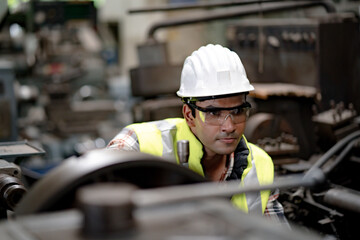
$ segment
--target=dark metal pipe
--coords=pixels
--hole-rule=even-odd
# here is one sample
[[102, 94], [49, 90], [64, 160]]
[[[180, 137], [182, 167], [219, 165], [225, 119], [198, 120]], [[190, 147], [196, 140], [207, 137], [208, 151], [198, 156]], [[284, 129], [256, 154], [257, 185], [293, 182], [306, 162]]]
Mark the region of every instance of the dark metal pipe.
[[335, 154], [346, 145], [353, 140], [360, 137], [360, 130], [358, 130], [347, 136], [338, 142], [331, 148], [320, 158], [317, 160], [309, 170], [309, 171], [312, 169], [320, 168]]
[[335, 188], [329, 190], [325, 192], [324, 198], [324, 202], [330, 205], [343, 209], [349, 210], [353, 212], [360, 213], [360, 192], [352, 190], [348, 190], [344, 189]]
[[132, 198], [134, 205], [144, 207], [164, 204], [166, 203], [177, 202], [213, 197], [230, 197], [235, 194], [275, 189], [287, 189], [301, 186], [306, 188], [313, 187], [325, 181], [325, 178], [322, 171], [319, 168], [318, 171], [313, 170], [311, 175], [305, 178], [304, 175], [282, 177], [278, 177], [272, 184], [262, 185], [257, 184], [241, 187], [241, 181], [231, 181], [223, 183], [218, 183], [210, 182], [187, 185], [184, 185], [151, 189], [139, 190], [135, 192]]
[[330, 166], [326, 167], [326, 169], [324, 169], [324, 173], [327, 175], [341, 162], [343, 161], [348, 154], [352, 149], [354, 146], [358, 141], [358, 139], [354, 139], [356, 140], [352, 140], [339, 155], [335, 160]]
[[177, 26], [186, 25], [210, 21], [227, 19], [246, 16], [254, 14], [263, 13], [268, 13], [281, 11], [294, 9], [299, 8], [305, 8], [317, 6], [324, 6], [327, 12], [336, 12], [335, 7], [327, 1], [300, 1], [298, 2], [286, 2], [273, 4], [269, 4], [258, 6], [254, 6], [234, 11], [222, 13], [208, 14], [206, 16], [181, 19], [163, 21], [155, 24], [149, 29], [148, 34], [148, 39], [153, 40], [156, 31], [161, 28], [165, 28]]
[[[256, 4], [274, 2], [283, 2], [287, 0], [244, 0], [238, 1], [240, 0], [236, 1], [226, 1], [206, 3], [188, 4], [175, 4], [153, 7], [145, 8], [131, 9], [127, 12], [131, 14], [138, 13], [142, 13], [170, 11], [185, 10], [201, 9], [208, 8], [206, 9], [221, 7], [230, 7], [246, 5], [252, 4]], [[328, 1], [324, 2], [324, 7], [329, 11], [335, 10], [335, 8], [332, 2]]]
[[131, 9], [127, 12], [131, 14], [138, 13], [145, 13], [163, 11], [170, 11], [185, 10], [202, 9], [207, 8], [228, 7], [238, 6], [258, 3], [276, 2], [283, 1], [285, 0], [243, 0], [239, 1], [227, 1], [207, 3], [187, 4], [186, 3], [180, 4], [174, 4], [161, 6], [145, 8]]

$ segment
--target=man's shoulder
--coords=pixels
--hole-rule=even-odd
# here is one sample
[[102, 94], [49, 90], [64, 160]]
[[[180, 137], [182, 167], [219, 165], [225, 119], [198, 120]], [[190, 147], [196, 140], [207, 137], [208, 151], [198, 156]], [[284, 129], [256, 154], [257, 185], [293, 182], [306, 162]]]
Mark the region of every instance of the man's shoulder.
[[272, 163], [273, 163], [272, 159], [266, 151], [258, 146], [252, 143], [249, 143], [249, 144], [251, 147], [252, 152], [254, 156], [254, 158], [258, 158], [261, 157], [262, 159]]
[[167, 118], [161, 120], [151, 121], [138, 123], [134, 123], [127, 126], [126, 127], [126, 128], [134, 130], [137, 134], [139, 133], [143, 134], [150, 133], [156, 131], [166, 131], [170, 129], [175, 129], [179, 123], [180, 125], [186, 121], [182, 118]]
[[252, 151], [257, 153], [258, 154], [259, 154], [270, 157], [265, 150], [261, 148], [257, 145], [253, 143], [249, 142], [248, 143], [251, 147]]

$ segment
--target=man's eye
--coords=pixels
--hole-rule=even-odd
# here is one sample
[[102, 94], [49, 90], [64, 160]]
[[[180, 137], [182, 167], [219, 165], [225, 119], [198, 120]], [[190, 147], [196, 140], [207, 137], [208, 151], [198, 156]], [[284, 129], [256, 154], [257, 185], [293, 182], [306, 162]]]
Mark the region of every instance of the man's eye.
[[210, 115], [213, 116], [220, 116], [221, 112], [219, 111], [211, 111], [207, 113]]
[[242, 108], [238, 108], [231, 111], [233, 112], [230, 112], [234, 115], [241, 115], [244, 111], [244, 109]]

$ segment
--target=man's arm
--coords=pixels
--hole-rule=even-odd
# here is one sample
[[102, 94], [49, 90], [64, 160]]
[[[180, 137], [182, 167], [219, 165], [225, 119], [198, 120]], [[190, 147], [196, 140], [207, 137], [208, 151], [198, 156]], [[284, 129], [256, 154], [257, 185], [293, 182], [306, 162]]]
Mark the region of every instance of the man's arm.
[[123, 128], [120, 133], [115, 136], [109, 143], [107, 146], [107, 149], [119, 150], [126, 151], [140, 151], [140, 148], [136, 133], [131, 129], [129, 128]]

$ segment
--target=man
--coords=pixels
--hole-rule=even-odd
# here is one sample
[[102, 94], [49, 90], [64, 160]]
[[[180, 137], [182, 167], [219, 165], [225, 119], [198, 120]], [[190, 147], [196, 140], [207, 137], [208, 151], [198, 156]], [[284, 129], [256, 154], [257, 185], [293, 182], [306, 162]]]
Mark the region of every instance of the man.
[[[129, 125], [125, 128], [109, 143], [108, 148], [149, 153], [179, 162], [176, 149], [178, 140], [188, 140], [190, 153], [188, 163], [190, 169], [213, 181], [220, 181], [240, 179], [243, 185], [256, 183], [263, 184], [273, 183], [274, 169], [271, 158], [260, 148], [248, 142], [243, 134], [251, 106], [246, 100], [247, 93], [255, 89], [247, 78], [245, 70], [240, 59], [236, 53], [222, 46], [209, 44], [195, 51], [185, 60], [181, 76], [180, 90], [176, 93], [184, 103], [182, 111], [184, 118], [172, 118], [159, 121]], [[246, 212], [264, 214], [279, 222], [286, 222], [281, 205], [276, 201], [276, 197], [270, 195], [270, 191], [234, 195], [232, 199], [234, 205]]]

